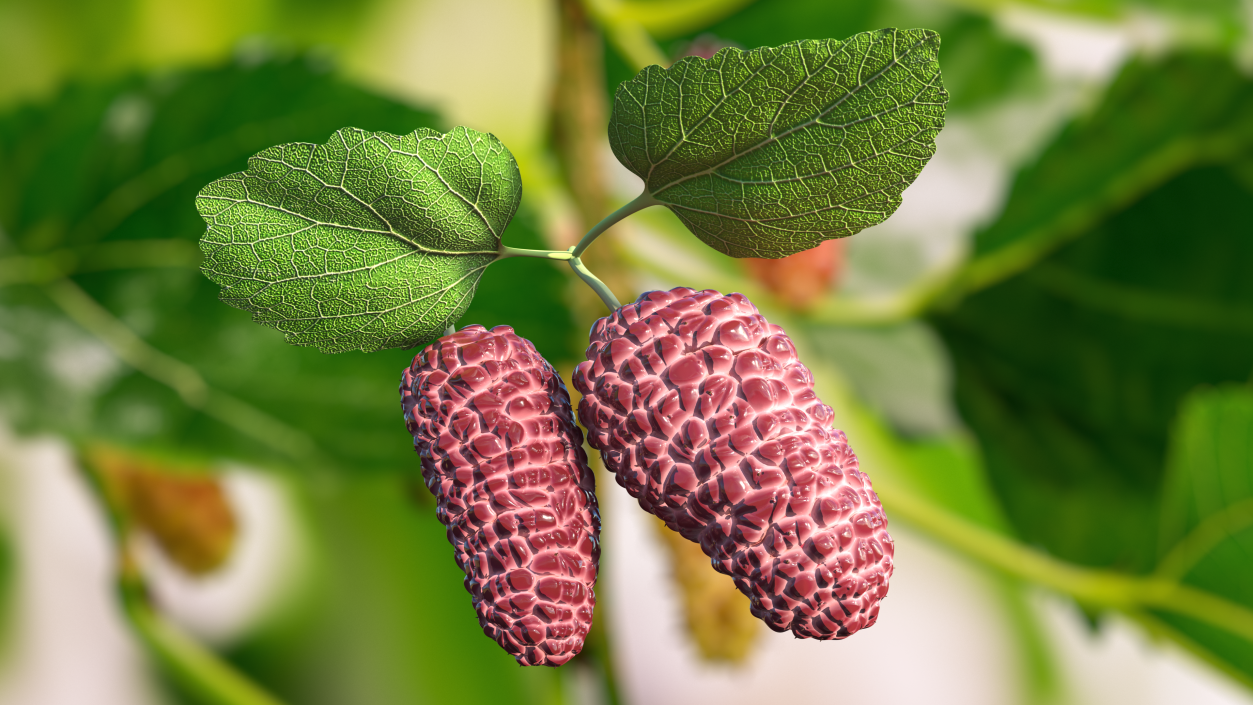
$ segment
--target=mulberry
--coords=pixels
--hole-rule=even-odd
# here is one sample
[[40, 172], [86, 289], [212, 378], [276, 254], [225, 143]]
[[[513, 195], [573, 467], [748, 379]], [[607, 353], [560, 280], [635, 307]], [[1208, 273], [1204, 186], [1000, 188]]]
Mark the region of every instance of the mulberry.
[[594, 492], [594, 478], [582, 447], [582, 434], [574, 422], [569, 396], [560, 377], [528, 342], [503, 325], [488, 330], [473, 324], [422, 349], [404, 374], [400, 388], [406, 423], [421, 459], [424, 482], [438, 500], [437, 515], [446, 528], [483, 630], [523, 665], [562, 665], [580, 651], [592, 621], [595, 598], [593, 590], [598, 568], [600, 519]]
[[739, 590], [750, 598], [751, 612], [776, 631], [791, 630], [798, 638], [841, 639], [875, 622], [893, 570], [893, 545], [879, 501], [842, 432], [830, 428], [833, 412], [815, 396], [811, 372], [798, 361], [795, 346], [781, 328], [768, 323], [743, 295], [677, 288], [667, 292], [650, 292], [593, 325], [587, 359], [575, 370], [574, 385], [583, 395], [578, 415], [607, 466], [639, 504], [689, 540], [698, 542], [717, 570], [731, 576]]

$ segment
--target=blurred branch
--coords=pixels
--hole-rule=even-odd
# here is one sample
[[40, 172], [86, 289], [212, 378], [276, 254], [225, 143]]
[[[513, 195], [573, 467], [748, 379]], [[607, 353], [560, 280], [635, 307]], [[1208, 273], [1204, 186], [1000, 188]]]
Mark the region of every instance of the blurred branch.
[[1181, 580], [1199, 562], [1223, 541], [1241, 531], [1253, 527], [1253, 497], [1231, 505], [1209, 516], [1171, 549], [1160, 562], [1154, 574], [1160, 578], [1170, 580]]
[[1115, 609], [1130, 613], [1149, 608], [1188, 617], [1253, 643], [1253, 610], [1208, 592], [1157, 577], [1136, 577], [1110, 571], [1088, 568], [1062, 561], [1013, 540], [972, 524], [910, 493], [893, 490], [889, 493], [879, 492], [884, 505], [891, 514], [920, 529], [956, 551], [1003, 573], [1051, 588], [1091, 607]]
[[918, 317], [924, 313], [932, 303], [947, 290], [960, 267], [957, 263], [939, 268], [917, 280], [907, 288], [888, 297], [872, 299], [859, 299], [829, 294], [804, 316], [805, 320], [815, 323], [841, 325], [896, 325]]
[[208, 705], [281, 705], [281, 703], [212, 652], [204, 648], [161, 617], [153, 608], [141, 567], [131, 547], [132, 533], [129, 519], [117, 498], [100, 475], [80, 460], [79, 465], [95, 498], [106, 514], [117, 555], [116, 585], [123, 612], [150, 654], [177, 683]]
[[1213, 652], [1199, 644], [1191, 638], [1154, 616], [1143, 612], [1128, 614], [1133, 621], [1139, 623], [1152, 637], [1160, 639], [1167, 639], [1180, 646], [1197, 658], [1242, 684], [1247, 688], [1253, 689], [1253, 681], [1247, 673], [1232, 667], [1231, 663], [1222, 658], [1218, 658]]
[[954, 273], [946, 291], [939, 291], [928, 303], [928, 307], [950, 307], [965, 297], [983, 290], [1024, 272], [1065, 245], [1086, 233], [1099, 219], [1133, 202], [1145, 193], [1187, 169], [1214, 163], [1222, 163], [1243, 149], [1249, 140], [1245, 130], [1238, 128], [1204, 137], [1188, 137], [1169, 142], [1145, 154], [1110, 177], [1102, 189], [1066, 208], [1058, 208], [1046, 222], [1036, 227], [1024, 229], [1009, 243], [975, 257]]
[[744, 8], [756, 0], [587, 0], [586, 4], [599, 21], [634, 24], [646, 32], [654, 35], [675, 36], [702, 29]]
[[195, 243], [181, 239], [153, 239], [149, 240], [127, 240], [102, 243], [85, 247], [60, 249], [43, 255], [0, 257], [0, 286], [20, 284], [45, 284], [76, 273], [117, 269], [170, 267], [191, 268], [199, 266], [200, 254]]
[[152, 347], [69, 279], [60, 279], [44, 288], [48, 295], [69, 317], [95, 336], [123, 361], [141, 373], [169, 387], [176, 392], [187, 406], [199, 410], [248, 436], [306, 466], [327, 466], [326, 462], [313, 440], [306, 435], [236, 397], [211, 387], [195, 368]]
[[997, 583], [1008, 619], [1018, 643], [1022, 673], [1020, 680], [1023, 693], [1023, 702], [1035, 705], [1059, 702], [1061, 693], [1061, 684], [1057, 665], [1038, 615], [1029, 602], [1028, 595], [1029, 584], [1002, 575]]
[[584, 0], [585, 9], [600, 27], [618, 52], [631, 66], [633, 70], [638, 71], [650, 65], [668, 66], [670, 62], [667, 56], [657, 45], [643, 24], [628, 14], [621, 14], [616, 10], [621, 4], [604, 0]]

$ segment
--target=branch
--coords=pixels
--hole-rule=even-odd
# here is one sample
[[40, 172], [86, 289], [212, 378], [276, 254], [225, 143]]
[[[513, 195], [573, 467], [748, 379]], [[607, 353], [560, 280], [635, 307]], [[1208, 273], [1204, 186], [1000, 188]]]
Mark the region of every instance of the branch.
[[1109, 571], [1088, 568], [1062, 561], [1015, 541], [977, 526], [907, 492], [892, 491], [886, 495], [880, 493], [883, 502], [893, 516], [915, 526], [954, 550], [1003, 573], [1045, 586], [1072, 597], [1081, 603], [1133, 613], [1148, 608], [1189, 617], [1253, 643], [1253, 610], [1207, 592], [1157, 577], [1142, 578]]
[[164, 619], [153, 609], [141, 568], [131, 548], [132, 531], [129, 519], [102, 477], [80, 460], [79, 467], [93, 496], [106, 515], [117, 557], [116, 587], [124, 614], [150, 654], [173, 680], [208, 705], [283, 705], [279, 701], [209, 650], [200, 645]]
[[195, 368], [152, 347], [69, 279], [61, 279], [48, 285], [45, 290], [49, 296], [69, 317], [95, 336], [123, 361], [139, 372], [173, 389], [189, 407], [196, 409], [302, 464], [326, 467], [329, 463], [314, 441], [305, 434], [243, 401], [209, 385]]

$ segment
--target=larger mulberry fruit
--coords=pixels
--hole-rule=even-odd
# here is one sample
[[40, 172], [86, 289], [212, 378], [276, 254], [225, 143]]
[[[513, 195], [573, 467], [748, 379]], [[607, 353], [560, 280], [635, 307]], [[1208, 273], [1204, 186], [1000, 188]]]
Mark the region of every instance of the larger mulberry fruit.
[[578, 414], [608, 468], [641, 506], [687, 538], [700, 544], [716, 569], [733, 577], [737, 587], [750, 598], [751, 611], [776, 631], [790, 630], [798, 637], [839, 640], [875, 623], [893, 568], [893, 543], [878, 499], [841, 431], [831, 429], [832, 411], [815, 396], [811, 372], [798, 361], [795, 346], [782, 329], [767, 322], [743, 295], [677, 288], [667, 292], [650, 292], [593, 325], [586, 361], [577, 367], [573, 384], [583, 395]]
[[582, 434], [574, 422], [569, 396], [559, 375], [532, 346], [506, 325], [491, 329], [473, 325], [438, 340], [420, 352], [403, 375], [400, 391], [406, 422], [421, 458], [423, 477], [438, 501], [437, 516], [446, 527], [484, 632], [524, 665], [562, 665], [580, 651], [592, 620], [595, 599], [593, 589], [598, 570], [600, 521], [594, 491], [594, 478], [582, 447]]

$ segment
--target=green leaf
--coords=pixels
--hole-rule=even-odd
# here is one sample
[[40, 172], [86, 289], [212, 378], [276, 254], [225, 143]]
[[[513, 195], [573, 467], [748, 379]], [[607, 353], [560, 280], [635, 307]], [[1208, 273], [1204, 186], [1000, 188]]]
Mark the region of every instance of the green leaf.
[[249, 170], [220, 179], [203, 188], [195, 204], [210, 227], [201, 241], [206, 276], [223, 286], [222, 301], [255, 314], [254, 320], [286, 332], [288, 343], [315, 346], [324, 352], [412, 347], [436, 339], [466, 311], [483, 270], [496, 259], [502, 234], [516, 210], [521, 196], [521, 180], [513, 157], [496, 137], [459, 126], [446, 135], [424, 128], [404, 136], [347, 128], [339, 130], [325, 145], [287, 144], [264, 150], [249, 160]]
[[825, 240], [850, 235], [886, 219], [900, 203], [900, 196], [933, 154], [947, 99], [936, 60], [940, 37], [931, 31], [888, 29], [854, 35], [846, 40], [803, 41], [745, 52], [729, 47], [708, 60], [689, 56], [667, 69], [652, 65], [618, 88], [609, 127], [610, 144], [621, 163], [644, 180], [647, 194], [671, 209], [703, 242], [730, 256], [778, 258], [813, 247]]
[[1226, 57], [1206, 54], [1188, 54], [1155, 61], [1138, 60], [1125, 67], [1093, 114], [1071, 122], [1037, 161], [1017, 174], [1008, 202], [998, 219], [975, 235], [974, 259], [964, 270], [956, 287], [958, 294], [987, 287], [1025, 270], [1039, 259], [1094, 229], [1101, 221], [1177, 175], [1198, 165], [1233, 159], [1253, 143], [1253, 85]]
[[[1185, 575], [1205, 553], [1215, 545], [1203, 539], [1227, 540], [1253, 527], [1253, 391], [1245, 385], [1200, 389], [1185, 399], [1171, 437], [1172, 441], [1162, 501], [1161, 546], [1165, 555], [1181, 549], [1189, 553], [1170, 569]], [[1188, 538], [1198, 540], [1191, 546], [1180, 545]], [[1211, 521], [1213, 525], [1198, 534], [1197, 529]], [[1253, 604], [1253, 591], [1246, 596]], [[1244, 566], [1253, 571], [1252, 561]], [[1253, 581], [1246, 586], [1253, 590]], [[1251, 532], [1245, 539], [1253, 539]]]
[[1183, 174], [1023, 273], [965, 299], [957, 309], [933, 317], [955, 361], [957, 407], [979, 439], [992, 482], [1021, 537], [1067, 560], [1141, 572], [1155, 564], [1167, 433], [1182, 398], [1198, 385], [1247, 380], [1253, 368], [1253, 287], [1245, 267], [1253, 258], [1253, 240], [1231, 237], [1253, 218], [1253, 195], [1221, 168], [1209, 168]]
[[[1161, 559], [1158, 572], [1253, 609], [1253, 417], [1253, 392], [1246, 384], [1199, 389], [1185, 400], [1173, 429], [1161, 507]], [[1253, 682], [1253, 645], [1175, 615], [1158, 613], [1157, 618], [1177, 629], [1229, 669], [1234, 668], [1246, 682]]]
[[1197, 385], [1247, 380], [1253, 368], [1253, 283], [1245, 271], [1253, 256], [1253, 240], [1237, 236], [1253, 218], [1253, 190], [1231, 170], [1251, 142], [1248, 116], [1253, 113], [1253, 83], [1215, 57], [1193, 55], [1128, 66], [1093, 113], [1068, 126], [1036, 162], [1022, 171], [1000, 218], [977, 236], [976, 250], [988, 258], [1048, 242], [953, 305], [930, 314], [954, 361], [958, 409], [980, 442], [990, 478], [1017, 533], [1059, 557], [1085, 564], [1143, 572], [1155, 565], [1167, 434], [1182, 399]]

